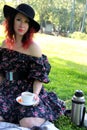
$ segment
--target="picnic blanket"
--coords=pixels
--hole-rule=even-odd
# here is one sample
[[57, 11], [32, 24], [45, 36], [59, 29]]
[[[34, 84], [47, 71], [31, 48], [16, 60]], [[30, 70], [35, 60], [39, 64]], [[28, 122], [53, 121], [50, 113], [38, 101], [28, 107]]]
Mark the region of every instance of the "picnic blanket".
[[[4, 122], [0, 122], [0, 130], [31, 130], [28, 128], [20, 127], [20, 126], [12, 123]], [[54, 124], [48, 121], [47, 121], [41, 126], [42, 130], [58, 130], [60, 129], [56, 128]]]

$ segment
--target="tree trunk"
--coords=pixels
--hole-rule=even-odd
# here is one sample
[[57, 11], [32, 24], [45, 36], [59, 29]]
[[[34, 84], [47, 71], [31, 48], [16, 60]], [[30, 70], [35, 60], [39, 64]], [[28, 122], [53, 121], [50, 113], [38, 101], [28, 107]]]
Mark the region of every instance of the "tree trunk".
[[84, 10], [83, 19], [82, 21], [81, 32], [85, 31], [84, 30], [84, 28], [86, 16], [87, 4], [87, 0], [86, 1], [86, 2]]
[[72, 4], [71, 15], [70, 28], [70, 32], [73, 32], [74, 30], [74, 20], [75, 8], [75, 0], [72, 0]]

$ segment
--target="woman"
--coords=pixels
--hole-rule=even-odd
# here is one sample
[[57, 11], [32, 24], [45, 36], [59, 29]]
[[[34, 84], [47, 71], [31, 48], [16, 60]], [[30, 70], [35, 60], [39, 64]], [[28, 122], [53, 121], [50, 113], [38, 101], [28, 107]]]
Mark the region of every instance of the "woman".
[[[57, 98], [55, 94], [51, 92], [47, 92], [44, 88], [42, 84], [44, 83], [48, 83], [49, 81], [48, 75], [50, 71], [50, 67], [51, 68], [46, 56], [41, 53], [41, 49], [40, 48], [33, 40], [33, 34], [39, 31], [40, 27], [40, 26], [34, 19], [35, 13], [32, 7], [26, 4], [22, 3], [15, 9], [7, 5], [5, 5], [3, 10], [5, 18], [6, 18], [4, 25], [5, 25], [6, 37], [6, 38], [3, 42], [2, 46], [0, 49], [0, 68], [2, 77], [3, 77], [0, 84], [0, 121], [4, 120], [8, 122], [19, 123], [21, 127], [26, 127], [31, 128], [35, 126], [39, 126], [45, 122], [46, 120], [53, 121], [57, 119], [61, 114], [63, 114], [65, 109], [64, 102], [58, 99]], [[34, 99], [38, 102], [33, 106], [34, 105], [28, 106], [22, 105], [16, 101], [16, 99], [23, 91], [27, 91], [31, 92], [35, 94]]]

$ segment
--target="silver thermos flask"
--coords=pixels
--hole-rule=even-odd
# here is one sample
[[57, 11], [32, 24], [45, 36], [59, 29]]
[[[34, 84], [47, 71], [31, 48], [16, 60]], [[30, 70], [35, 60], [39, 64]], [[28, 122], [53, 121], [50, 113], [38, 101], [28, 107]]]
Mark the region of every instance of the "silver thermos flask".
[[71, 116], [71, 121], [77, 125], [78, 126], [82, 126], [84, 121], [85, 111], [85, 100], [83, 92], [80, 90], [76, 90], [74, 96], [72, 98], [72, 103]]

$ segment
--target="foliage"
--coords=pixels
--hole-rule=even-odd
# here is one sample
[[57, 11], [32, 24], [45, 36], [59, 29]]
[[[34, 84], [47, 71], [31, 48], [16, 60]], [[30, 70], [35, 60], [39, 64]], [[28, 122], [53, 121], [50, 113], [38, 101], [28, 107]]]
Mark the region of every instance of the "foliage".
[[71, 38], [84, 40], [87, 40], [87, 34], [79, 32], [75, 32], [71, 34], [69, 34], [70, 39]]
[[[84, 32], [87, 32], [87, 26], [86, 28], [87, 21], [85, 17], [84, 21], [85, 19], [85, 22], [81, 22], [83, 21], [83, 17], [86, 12], [86, 10], [84, 10], [85, 6], [85, 0], [58, 0], [60, 1], [56, 0], [30, 0], [32, 1], [28, 0], [14, 0], [16, 1], [10, 0], [9, 2], [6, 0], [1, 0], [0, 3], [1, 6], [0, 11], [0, 23], [1, 21], [1, 24], [4, 19], [3, 12], [3, 8], [4, 4], [6, 4], [10, 5], [14, 7], [23, 2], [23, 3], [27, 3], [32, 5], [32, 7], [34, 7], [36, 14], [36, 15], [35, 19], [42, 25], [43, 21], [45, 23], [47, 21], [51, 21], [51, 24], [52, 22], [54, 26], [55, 24], [55, 28], [58, 32], [58, 30], [61, 26], [61, 31], [65, 32], [70, 31], [71, 28], [73, 28], [73, 31], [77, 31], [81, 29], [82, 23], [84, 23]], [[75, 1], [75, 6], [73, 9], [73, 2], [71, 1]], [[72, 15], [73, 13], [73, 17]]]

